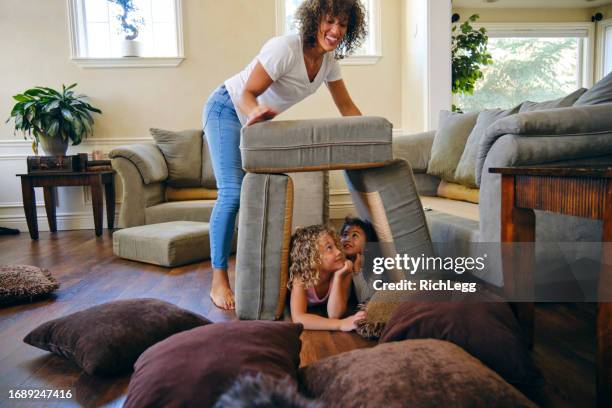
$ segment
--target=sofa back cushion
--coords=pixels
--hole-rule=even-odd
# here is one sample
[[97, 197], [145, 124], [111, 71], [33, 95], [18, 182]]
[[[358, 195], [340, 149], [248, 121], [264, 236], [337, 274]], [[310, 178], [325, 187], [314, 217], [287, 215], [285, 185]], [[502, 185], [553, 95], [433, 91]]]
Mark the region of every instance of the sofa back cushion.
[[478, 116], [478, 112], [470, 113], [455, 113], [448, 111], [441, 111], [439, 118], [439, 127], [435, 135], [431, 151], [431, 156], [428, 164], [427, 173], [438, 177], [447, 181], [454, 182], [455, 171], [459, 163], [468, 138], [477, 121]]
[[157, 146], [161, 150], [167, 164], [169, 176], [168, 179], [168, 184], [175, 187], [196, 187], [201, 185], [202, 173], [202, 147], [203, 139], [201, 130], [187, 130], [177, 132], [153, 128], [149, 130], [154, 139]]
[[563, 97], [553, 100], [546, 101], [542, 102], [525, 101], [520, 107], [519, 113], [535, 111], [542, 110], [553, 109], [573, 106], [574, 104], [587, 90], [586, 88], [581, 88]]
[[591, 105], [601, 104], [606, 103], [612, 103], [612, 72], [611, 72], [599, 81], [591, 88], [582, 95], [574, 104], [574, 106]]
[[476, 159], [480, 142], [485, 132], [489, 126], [498, 120], [518, 112], [521, 105], [514, 108], [506, 110], [497, 109], [485, 110], [479, 113], [477, 119], [476, 123], [468, 137], [465, 146], [455, 170], [454, 177], [455, 182], [471, 188], [477, 187], [476, 180]]

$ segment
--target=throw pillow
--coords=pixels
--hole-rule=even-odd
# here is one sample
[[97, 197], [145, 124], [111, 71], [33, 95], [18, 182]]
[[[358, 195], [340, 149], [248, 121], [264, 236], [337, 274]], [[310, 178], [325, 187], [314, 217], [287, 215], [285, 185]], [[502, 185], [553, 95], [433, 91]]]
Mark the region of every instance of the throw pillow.
[[190, 406], [209, 407], [214, 405], [220, 396], [228, 390], [239, 376], [260, 373], [279, 379], [289, 377], [293, 382], [297, 377], [301, 344], [300, 335], [304, 326], [287, 322], [259, 321], [235, 321], [215, 324], [180, 333], [157, 344], [143, 353], [134, 366], [135, 370], [129, 385], [127, 398], [124, 407], [164, 406], [169, 408]]
[[33, 299], [47, 295], [59, 288], [59, 284], [47, 269], [42, 269], [34, 266], [24, 265], [0, 265], [0, 304], [4, 304], [15, 303], [25, 301], [32, 301]]
[[482, 111], [478, 115], [476, 123], [468, 137], [463, 151], [457, 164], [453, 179], [457, 183], [473, 188], [477, 187], [476, 178], [476, 159], [480, 142], [488, 127], [498, 120], [518, 112], [520, 105], [514, 108], [506, 110], [496, 109]]
[[212, 200], [217, 199], [218, 194], [218, 190], [214, 189], [209, 189], [202, 187], [194, 187], [176, 188], [169, 185], [166, 189], [166, 200], [169, 201], [201, 200]]
[[431, 156], [428, 164], [427, 173], [438, 177], [444, 180], [454, 182], [455, 171], [460, 160], [469, 136], [476, 123], [478, 116], [478, 112], [461, 114], [447, 111], [440, 111], [438, 130], [437, 129], [431, 149]]
[[42, 324], [26, 335], [23, 342], [67, 358], [75, 363], [90, 375], [114, 375], [129, 371], [140, 354], [154, 344], [176, 333], [211, 323], [208, 319], [163, 301], [155, 299], [137, 299], [133, 300], [121, 300], [95, 306]]
[[[508, 382], [522, 389], [542, 386], [542, 378], [532, 361], [521, 336], [521, 329], [508, 304], [492, 294], [478, 293], [465, 297], [464, 301], [448, 302], [404, 302], [396, 308], [387, 323], [380, 339], [382, 343], [410, 339], [434, 338], [448, 341], [458, 345], [477, 358], [504, 378]], [[485, 300], [478, 303], [478, 299]]]
[[612, 71], [599, 81], [591, 88], [582, 95], [574, 104], [574, 106], [591, 105], [601, 104], [606, 103], [612, 103]]
[[479, 203], [479, 194], [480, 190], [477, 188], [471, 188], [464, 185], [454, 183], [450, 183], [442, 180], [438, 186], [437, 191], [437, 196], [455, 200], [465, 201], [477, 204]]
[[309, 394], [331, 407], [356, 408], [383, 407], [387, 408], [418, 407], [536, 407], [533, 403], [483, 364], [460, 348], [448, 342], [431, 339], [423, 340], [412, 340], [380, 345], [370, 348], [358, 349], [322, 359], [302, 369], [302, 384]]
[[202, 148], [203, 138], [201, 130], [188, 130], [177, 132], [159, 129], [151, 128], [150, 132], [156, 144], [161, 151], [166, 161], [168, 169], [168, 184], [177, 187], [197, 187], [201, 185], [202, 171]]
[[553, 100], [542, 102], [537, 102], [527, 101], [522, 104], [520, 108], [519, 113], [543, 110], [553, 109], [573, 106], [575, 103], [587, 90], [586, 88], [581, 88], [563, 97]]

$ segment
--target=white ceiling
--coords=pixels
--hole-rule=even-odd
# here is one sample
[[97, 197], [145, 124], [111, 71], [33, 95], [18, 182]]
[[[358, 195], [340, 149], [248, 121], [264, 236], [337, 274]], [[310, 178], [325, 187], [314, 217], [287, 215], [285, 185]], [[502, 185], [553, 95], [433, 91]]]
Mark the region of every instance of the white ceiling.
[[542, 8], [546, 8], [550, 7], [555, 8], [589, 8], [612, 4], [612, 0], [595, 0], [591, 1], [583, 0], [498, 0], [494, 3], [490, 3], [484, 0], [452, 0], [453, 7], [460, 8]]

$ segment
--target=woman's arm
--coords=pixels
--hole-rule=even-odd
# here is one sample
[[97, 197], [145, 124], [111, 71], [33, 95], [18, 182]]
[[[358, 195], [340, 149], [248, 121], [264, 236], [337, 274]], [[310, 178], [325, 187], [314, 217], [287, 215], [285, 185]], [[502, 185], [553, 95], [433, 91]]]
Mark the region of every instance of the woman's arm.
[[328, 88], [337, 107], [340, 112], [343, 116], [361, 116], [362, 114], [352, 100], [345, 85], [343, 80], [341, 79], [333, 82], [328, 82]]
[[348, 301], [350, 294], [351, 283], [352, 281], [353, 265], [351, 261], [347, 260], [343, 268], [335, 272], [332, 278], [333, 281], [331, 290], [327, 305], [327, 310], [329, 318], [340, 318], [346, 313]]
[[291, 291], [290, 304], [292, 322], [303, 324], [305, 329], [310, 330], [335, 330], [350, 331], [355, 329], [355, 322], [360, 319], [366, 316], [361, 312], [343, 319], [336, 319], [328, 318], [314, 314], [307, 313], [307, 301], [306, 290], [301, 283], [294, 281], [293, 287]]
[[247, 126], [258, 122], [274, 118], [278, 113], [267, 106], [259, 105], [256, 98], [264, 92], [273, 82], [271, 78], [260, 63], [257, 62], [246, 83], [243, 91], [237, 103], [240, 110], [248, 117]]

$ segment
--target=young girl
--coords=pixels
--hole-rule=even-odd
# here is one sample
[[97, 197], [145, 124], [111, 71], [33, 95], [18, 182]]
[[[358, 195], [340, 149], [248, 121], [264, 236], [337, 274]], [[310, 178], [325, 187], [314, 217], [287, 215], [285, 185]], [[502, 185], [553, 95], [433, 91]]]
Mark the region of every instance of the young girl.
[[[366, 313], [360, 312], [345, 318], [340, 318], [347, 312], [347, 305], [350, 293], [353, 270], [353, 263], [345, 258], [336, 234], [333, 230], [321, 225], [314, 225], [303, 228], [298, 228], [292, 237], [290, 258], [291, 260], [289, 285], [291, 290], [290, 305], [292, 318], [294, 322], [303, 324], [305, 329], [312, 330], [335, 330], [350, 331], [356, 329], [356, 321], [364, 318]], [[308, 306], [320, 305], [326, 303], [328, 318], [307, 312]]]
[[[373, 284], [375, 280], [381, 279], [385, 280], [383, 276], [373, 274], [372, 270], [372, 261], [374, 257], [378, 256], [378, 249], [376, 243], [378, 243], [378, 237], [372, 225], [369, 221], [356, 218], [346, 217], [344, 224], [341, 230], [341, 242], [346, 257], [354, 263], [354, 269], [353, 282], [356, 296], [359, 302], [363, 303], [373, 296], [375, 292]], [[368, 263], [364, 265], [364, 260]]]

